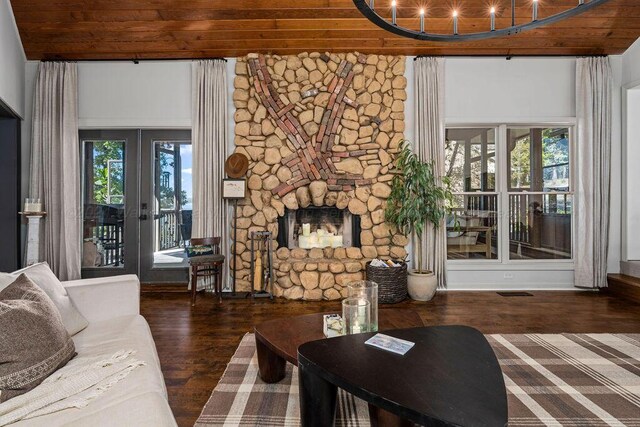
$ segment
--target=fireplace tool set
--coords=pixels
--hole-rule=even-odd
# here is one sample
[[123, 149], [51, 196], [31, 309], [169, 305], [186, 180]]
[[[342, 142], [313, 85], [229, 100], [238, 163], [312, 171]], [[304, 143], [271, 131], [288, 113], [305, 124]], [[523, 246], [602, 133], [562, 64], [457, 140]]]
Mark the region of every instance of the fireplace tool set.
[[251, 267], [252, 298], [256, 298], [267, 297], [273, 299], [273, 270], [272, 261], [273, 257], [272, 250], [272, 234], [268, 231], [255, 231], [250, 233]]

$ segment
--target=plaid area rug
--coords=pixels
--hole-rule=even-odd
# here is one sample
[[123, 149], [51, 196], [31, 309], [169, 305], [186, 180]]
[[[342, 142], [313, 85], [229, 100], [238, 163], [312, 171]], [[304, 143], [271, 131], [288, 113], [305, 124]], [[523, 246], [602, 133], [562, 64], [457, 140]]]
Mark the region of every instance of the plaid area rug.
[[[504, 374], [508, 397], [510, 426], [640, 426], [640, 334], [528, 334], [524, 335], [487, 335], [488, 339], [498, 358]], [[279, 384], [266, 384], [259, 380], [254, 335], [246, 334], [197, 421], [195, 426], [299, 426], [297, 368], [287, 363], [287, 376]], [[367, 403], [339, 390], [336, 426], [369, 426]]]

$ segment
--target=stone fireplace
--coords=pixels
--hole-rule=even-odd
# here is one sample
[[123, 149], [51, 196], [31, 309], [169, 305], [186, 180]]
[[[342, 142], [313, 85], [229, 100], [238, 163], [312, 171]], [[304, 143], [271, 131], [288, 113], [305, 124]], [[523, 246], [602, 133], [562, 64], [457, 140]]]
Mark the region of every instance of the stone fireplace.
[[296, 56], [250, 55], [237, 59], [233, 98], [235, 106], [235, 152], [244, 153], [250, 160], [248, 175], [248, 197], [238, 205], [238, 242], [233, 249], [238, 267], [237, 286], [239, 290], [250, 290], [250, 253], [247, 249], [248, 233], [267, 229], [274, 237], [275, 295], [291, 299], [338, 299], [345, 296], [347, 282], [364, 278], [365, 263], [373, 258], [405, 258], [407, 238], [392, 232], [384, 221], [384, 210], [394, 172], [392, 166], [404, 136], [404, 102], [406, 98], [405, 58], [400, 56], [369, 55], [359, 54], [302, 53]]

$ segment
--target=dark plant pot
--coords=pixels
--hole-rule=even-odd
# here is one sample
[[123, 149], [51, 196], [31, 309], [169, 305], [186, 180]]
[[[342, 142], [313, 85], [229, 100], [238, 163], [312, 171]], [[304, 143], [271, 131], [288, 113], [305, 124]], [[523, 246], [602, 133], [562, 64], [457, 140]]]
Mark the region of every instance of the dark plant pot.
[[399, 267], [379, 267], [371, 266], [370, 261], [366, 265], [366, 279], [378, 283], [378, 302], [385, 304], [392, 304], [401, 302], [407, 298], [407, 264], [403, 261], [394, 261], [402, 265]]

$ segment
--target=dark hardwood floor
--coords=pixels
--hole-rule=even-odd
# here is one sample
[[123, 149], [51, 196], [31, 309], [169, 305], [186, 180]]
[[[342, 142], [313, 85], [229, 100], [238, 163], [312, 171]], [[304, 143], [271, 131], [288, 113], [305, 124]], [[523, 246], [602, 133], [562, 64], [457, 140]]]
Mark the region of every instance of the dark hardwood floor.
[[[273, 318], [341, 309], [339, 302], [304, 302], [256, 300], [226, 300], [219, 305], [211, 295], [199, 296], [196, 307], [191, 308], [188, 294], [172, 292], [143, 292], [141, 310], [149, 323], [157, 346], [169, 394], [169, 402], [180, 426], [192, 426], [215, 386], [244, 334], [252, 331], [253, 324]], [[416, 310], [427, 324], [463, 324], [475, 327], [484, 333], [547, 333], [570, 332], [578, 333], [627, 332], [640, 332], [640, 305], [605, 293], [587, 292], [533, 292], [533, 296], [504, 297], [492, 292], [451, 292], [438, 294], [432, 302], [424, 303], [407, 301], [395, 306]]]

